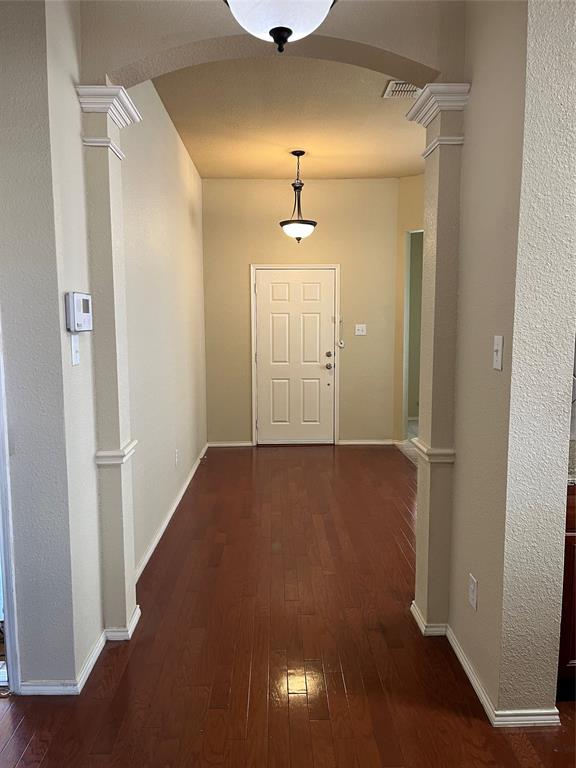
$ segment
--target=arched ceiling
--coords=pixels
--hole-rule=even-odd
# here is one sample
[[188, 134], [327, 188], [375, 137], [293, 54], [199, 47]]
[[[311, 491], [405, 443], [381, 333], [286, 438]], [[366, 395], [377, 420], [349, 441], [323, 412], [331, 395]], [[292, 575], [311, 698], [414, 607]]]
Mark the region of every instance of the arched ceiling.
[[377, 178], [415, 175], [423, 171], [424, 130], [404, 117], [413, 102], [408, 99], [383, 99], [382, 94], [390, 77], [381, 73], [343, 63], [314, 59], [277, 56], [210, 63], [178, 70], [153, 80], [158, 92], [201, 175], [206, 178], [291, 178], [294, 173], [294, 162], [289, 153], [292, 148], [304, 148], [308, 153], [303, 162], [303, 178]]

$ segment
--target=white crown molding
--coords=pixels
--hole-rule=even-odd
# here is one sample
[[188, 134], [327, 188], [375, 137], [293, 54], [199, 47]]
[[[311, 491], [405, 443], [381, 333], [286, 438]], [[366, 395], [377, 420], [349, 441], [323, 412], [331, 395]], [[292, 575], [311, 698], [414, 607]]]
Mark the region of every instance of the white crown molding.
[[462, 111], [467, 103], [471, 84], [465, 83], [432, 83], [425, 86], [406, 116], [408, 120], [416, 122], [425, 127], [442, 111]]
[[105, 629], [104, 633], [106, 640], [115, 642], [120, 641], [125, 641], [130, 640], [135, 630], [141, 616], [141, 610], [139, 605], [137, 604], [134, 610], [127, 627], [114, 627]]
[[208, 449], [208, 444], [206, 444], [200, 453], [190, 472], [179, 491], [173, 503], [167, 513], [164, 520], [158, 529], [149, 546], [136, 567], [136, 581], [139, 579], [149, 560], [154, 552], [171, 520], [178, 506]]
[[455, 459], [455, 451], [451, 448], [433, 448], [422, 441], [419, 437], [415, 437], [410, 441], [418, 451], [419, 455], [429, 463], [454, 463]]
[[82, 142], [84, 146], [91, 147], [98, 147], [110, 149], [121, 161], [126, 157], [118, 145], [114, 141], [107, 137], [83, 137]]
[[131, 440], [122, 448], [116, 450], [102, 451], [97, 451], [95, 458], [96, 464], [101, 466], [110, 465], [120, 465], [126, 463], [131, 458], [135, 451], [138, 441], [136, 440]]
[[445, 636], [447, 631], [447, 623], [427, 623], [424, 618], [420, 610], [413, 600], [410, 607], [410, 611], [423, 636]]
[[422, 154], [422, 157], [425, 159], [434, 151], [441, 145], [462, 145], [464, 142], [464, 136], [440, 136], [431, 141], [428, 145]]
[[76, 89], [81, 107], [83, 112], [90, 113], [107, 113], [121, 129], [135, 123], [141, 122], [142, 117], [125, 88], [121, 86], [89, 85], [78, 85]]

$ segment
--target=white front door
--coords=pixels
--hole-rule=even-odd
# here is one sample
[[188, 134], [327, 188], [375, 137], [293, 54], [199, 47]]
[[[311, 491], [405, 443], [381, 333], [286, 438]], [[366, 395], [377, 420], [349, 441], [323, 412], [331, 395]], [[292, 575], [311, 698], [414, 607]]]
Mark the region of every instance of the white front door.
[[290, 268], [282, 269], [256, 268], [255, 293], [256, 419], [258, 444], [311, 443], [334, 443], [335, 365], [335, 269], [331, 267], [314, 269]]

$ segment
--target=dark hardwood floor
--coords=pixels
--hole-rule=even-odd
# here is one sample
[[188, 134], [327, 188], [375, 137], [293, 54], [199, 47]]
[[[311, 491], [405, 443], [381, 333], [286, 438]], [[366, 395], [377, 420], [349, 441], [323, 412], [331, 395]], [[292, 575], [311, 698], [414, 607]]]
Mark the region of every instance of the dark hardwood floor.
[[0, 701], [0, 768], [40, 766], [44, 768], [153, 768], [215, 766], [266, 768], [465, 768], [469, 767], [562, 768], [574, 765], [574, 705], [561, 704], [562, 727], [545, 729], [499, 730], [491, 728], [466, 677], [444, 638], [422, 638], [409, 613], [414, 577], [413, 531], [416, 472], [411, 463], [394, 448], [273, 447], [256, 449], [210, 449], [137, 587], [143, 616], [131, 643], [108, 643], [81, 696], [68, 698], [13, 698]]

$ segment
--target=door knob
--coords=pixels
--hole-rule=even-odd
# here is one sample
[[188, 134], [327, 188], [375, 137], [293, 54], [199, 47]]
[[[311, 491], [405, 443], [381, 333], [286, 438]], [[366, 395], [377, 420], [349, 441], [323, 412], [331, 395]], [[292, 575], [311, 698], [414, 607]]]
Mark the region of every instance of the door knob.
[[332, 363], [326, 363], [325, 367], [327, 368], [325, 369], [331, 370], [333, 367]]

